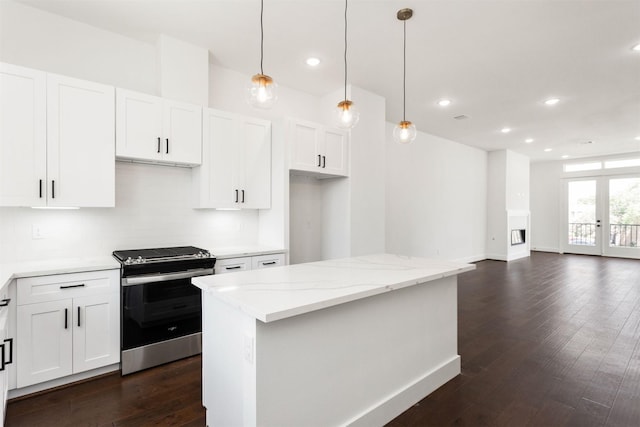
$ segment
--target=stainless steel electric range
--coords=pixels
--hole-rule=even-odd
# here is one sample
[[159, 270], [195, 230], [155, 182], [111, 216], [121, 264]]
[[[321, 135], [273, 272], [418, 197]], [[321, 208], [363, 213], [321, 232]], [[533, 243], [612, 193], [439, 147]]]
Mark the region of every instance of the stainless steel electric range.
[[121, 263], [121, 369], [123, 376], [137, 371], [201, 353], [202, 346], [201, 335], [201, 291], [190, 283], [192, 277], [214, 274], [214, 267], [216, 260], [207, 250], [191, 246], [114, 251], [113, 256]]

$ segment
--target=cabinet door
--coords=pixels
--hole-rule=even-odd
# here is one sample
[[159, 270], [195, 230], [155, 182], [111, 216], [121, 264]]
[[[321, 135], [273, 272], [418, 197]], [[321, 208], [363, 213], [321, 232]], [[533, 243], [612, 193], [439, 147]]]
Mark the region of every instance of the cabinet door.
[[240, 139], [243, 143], [239, 154], [242, 174], [239, 187], [243, 193], [241, 199], [243, 208], [262, 209], [267, 209], [271, 207], [271, 125], [269, 121], [254, 119], [241, 119], [239, 125]]
[[321, 128], [315, 124], [299, 121], [292, 121], [291, 123], [289, 140], [291, 161], [290, 162], [290, 169], [305, 171], [318, 172], [321, 166]]
[[49, 197], [47, 205], [56, 206], [111, 207], [115, 206], [115, 93], [113, 87], [71, 78], [47, 74], [47, 164]]
[[120, 362], [119, 294], [113, 293], [85, 297], [73, 298], [73, 372], [76, 373]]
[[[2, 359], [3, 363], [0, 367], [0, 425], [4, 425], [5, 414], [7, 397], [9, 380], [8, 372], [9, 366], [9, 362], [13, 363], [13, 341], [8, 339], [10, 335], [9, 334], [8, 316], [9, 306], [3, 304], [0, 308], [0, 350], [2, 353]], [[7, 287], [4, 287], [0, 296], [4, 301], [7, 297]]]
[[162, 98], [121, 89], [117, 89], [116, 94], [116, 156], [120, 158], [138, 160], [147, 160], [156, 161], [162, 158], [162, 116]]
[[39, 71], [7, 64], [0, 64], [0, 206], [45, 206], [46, 200], [46, 73]]
[[324, 143], [322, 172], [327, 174], [347, 176], [348, 174], [348, 135], [346, 132], [339, 130], [326, 129], [324, 133]]
[[196, 202], [195, 206], [202, 208], [237, 208], [236, 197], [240, 196], [235, 192], [239, 190], [238, 173], [238, 156], [236, 124], [235, 115], [211, 109], [207, 109], [205, 115], [204, 122], [202, 166], [194, 168], [192, 172]]
[[17, 306], [17, 354], [19, 358], [17, 365], [17, 386], [20, 388], [72, 374], [72, 305], [70, 299], [50, 302]]
[[164, 129], [163, 136], [164, 139], [162, 148], [164, 161], [173, 162], [180, 164], [200, 165], [202, 161], [202, 107], [190, 104], [174, 102], [164, 100], [164, 107], [163, 125]]

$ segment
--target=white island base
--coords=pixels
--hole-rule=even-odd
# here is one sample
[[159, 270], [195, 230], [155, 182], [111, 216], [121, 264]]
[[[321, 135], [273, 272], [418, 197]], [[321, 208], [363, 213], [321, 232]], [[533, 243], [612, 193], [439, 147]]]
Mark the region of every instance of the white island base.
[[[383, 425], [460, 373], [460, 359], [457, 350], [457, 273], [475, 268], [467, 265], [457, 270], [449, 268], [447, 277], [431, 278], [420, 284], [404, 284], [398, 288], [385, 287], [384, 292], [332, 306], [264, 323], [242, 308], [220, 298], [226, 289], [217, 287], [223, 293], [203, 292], [203, 403], [207, 410], [207, 426], [336, 426], [340, 425], [369, 426]], [[245, 276], [245, 282], [258, 288], [254, 276]], [[314, 289], [298, 289], [297, 293], [318, 291]], [[286, 298], [287, 290], [280, 289], [281, 297]], [[205, 290], [204, 283], [197, 284]]]

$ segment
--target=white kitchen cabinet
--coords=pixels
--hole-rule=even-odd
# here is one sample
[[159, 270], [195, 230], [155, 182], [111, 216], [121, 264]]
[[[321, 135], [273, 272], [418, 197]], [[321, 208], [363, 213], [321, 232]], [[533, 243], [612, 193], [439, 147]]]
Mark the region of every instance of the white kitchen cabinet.
[[17, 279], [17, 353], [19, 360], [17, 364], [17, 387], [20, 388], [120, 362], [119, 269], [91, 272], [66, 274]]
[[0, 396], [1, 400], [0, 413], [0, 425], [4, 425], [9, 384], [8, 368], [13, 362], [14, 358], [13, 337], [11, 336], [9, 323], [9, 305], [11, 301], [8, 297], [8, 286], [5, 286], [0, 293], [0, 353]]
[[0, 206], [45, 206], [46, 198], [40, 197], [40, 190], [46, 181], [46, 72], [0, 63]]
[[234, 208], [267, 209], [271, 207], [271, 125], [269, 121], [237, 115], [207, 108], [204, 115], [203, 138], [203, 151], [202, 166], [193, 169], [194, 205], [198, 208]]
[[115, 164], [114, 160], [115, 140], [114, 87], [0, 63], [0, 206], [46, 206], [113, 207], [115, 203]]
[[285, 264], [285, 258], [283, 253], [279, 253], [277, 254], [272, 254], [256, 256], [252, 257], [252, 270], [281, 266]]
[[248, 270], [252, 270], [280, 266], [285, 264], [285, 258], [283, 253], [278, 253], [274, 254], [263, 255], [222, 259], [217, 261], [215, 267], [215, 274], [222, 274]]
[[290, 121], [289, 133], [290, 157], [290, 170], [308, 172], [319, 177], [348, 176], [349, 152], [348, 135], [346, 131], [330, 128], [314, 123], [295, 119]]
[[116, 158], [146, 162], [163, 163], [186, 165], [192, 166], [201, 164], [202, 154], [202, 107], [197, 105], [173, 101], [150, 95], [117, 88], [116, 95]]

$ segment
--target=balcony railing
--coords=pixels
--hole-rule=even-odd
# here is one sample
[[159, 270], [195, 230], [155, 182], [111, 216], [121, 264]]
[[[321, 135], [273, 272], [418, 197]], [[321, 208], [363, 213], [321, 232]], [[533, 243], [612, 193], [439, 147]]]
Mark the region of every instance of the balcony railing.
[[640, 224], [610, 224], [610, 234], [609, 243], [611, 247], [638, 247], [640, 232]]
[[[640, 224], [610, 224], [609, 243], [609, 247], [638, 247], [640, 242]], [[597, 223], [569, 223], [569, 233], [568, 239], [570, 245], [596, 246], [596, 237]]]
[[569, 234], [568, 238], [569, 244], [574, 245], [595, 246], [596, 238], [596, 223], [569, 223]]

